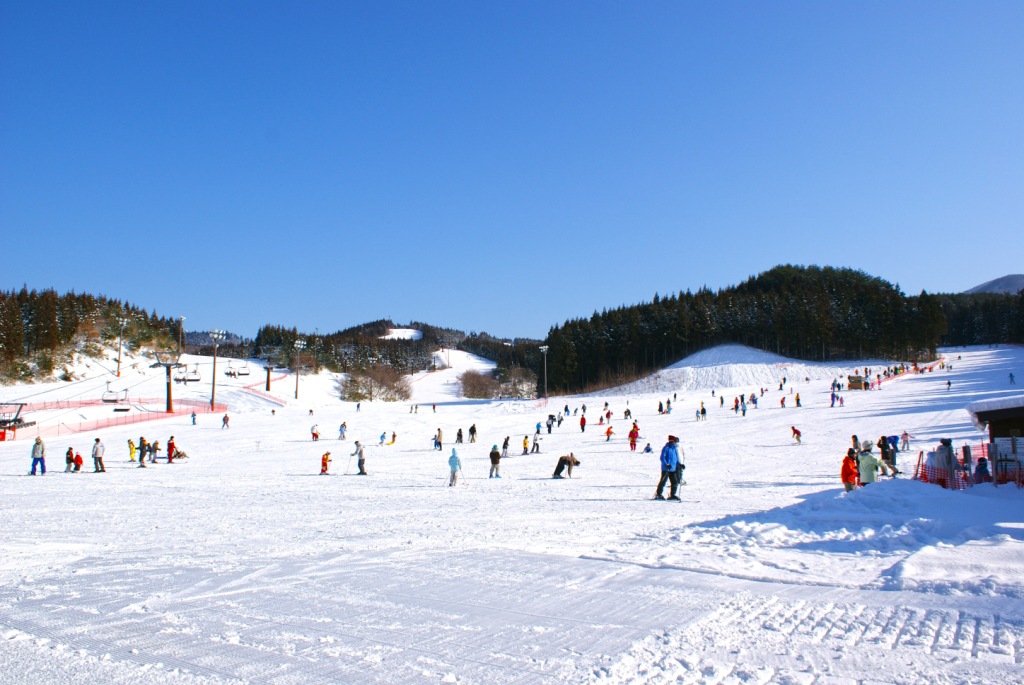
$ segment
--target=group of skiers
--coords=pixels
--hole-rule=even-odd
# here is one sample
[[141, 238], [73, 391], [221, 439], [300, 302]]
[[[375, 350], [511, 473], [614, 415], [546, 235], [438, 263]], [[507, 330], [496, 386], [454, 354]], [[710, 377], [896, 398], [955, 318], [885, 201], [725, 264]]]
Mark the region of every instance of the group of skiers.
[[[896, 456], [900, 450], [896, 447], [895, 436], [882, 436], [874, 443], [870, 440], [860, 441], [857, 435], [852, 435], [851, 439], [852, 445], [848, 450], [841, 466], [840, 477], [846, 492], [877, 481], [879, 472], [887, 477], [895, 477], [901, 473], [896, 466]], [[910, 435], [904, 430], [903, 441], [908, 449]], [[872, 449], [877, 446], [880, 451], [880, 458], [875, 457]]]
[[[161, 449], [159, 441], [148, 442], [145, 437], [140, 436], [138, 446], [131, 438], [127, 441], [130, 462], [138, 462], [138, 468], [145, 468], [147, 455], [150, 463], [154, 463]], [[41, 437], [36, 437], [31, 449], [31, 469], [29, 475], [46, 475], [46, 447]], [[106, 473], [104, 460], [106, 448], [100, 437], [96, 437], [91, 447], [91, 456], [93, 460], [94, 473]], [[70, 446], [65, 453], [65, 472], [80, 473], [85, 462], [78, 450]], [[173, 434], [167, 442], [167, 463], [173, 463], [175, 459], [187, 456], [177, 449]]]

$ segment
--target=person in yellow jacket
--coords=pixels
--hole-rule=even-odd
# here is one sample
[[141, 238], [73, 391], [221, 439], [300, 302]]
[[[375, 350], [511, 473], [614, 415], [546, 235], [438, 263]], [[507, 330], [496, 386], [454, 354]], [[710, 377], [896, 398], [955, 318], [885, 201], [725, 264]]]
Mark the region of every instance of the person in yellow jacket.
[[127, 442], [129, 451], [130, 461], [135, 463], [137, 450], [135, 443], [132, 439], [128, 439]]
[[331, 453], [328, 451], [322, 455], [321, 471], [321, 475], [327, 475], [330, 461], [331, 461], [330, 456]]

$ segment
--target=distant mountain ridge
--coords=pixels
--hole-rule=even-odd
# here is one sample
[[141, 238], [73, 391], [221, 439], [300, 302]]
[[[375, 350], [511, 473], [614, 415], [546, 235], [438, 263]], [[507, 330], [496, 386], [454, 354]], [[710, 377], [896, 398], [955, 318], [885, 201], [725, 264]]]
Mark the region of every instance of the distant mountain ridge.
[[990, 293], [1009, 294], [1016, 294], [1024, 289], [1024, 274], [1011, 274], [987, 282], [967, 290], [962, 294]]

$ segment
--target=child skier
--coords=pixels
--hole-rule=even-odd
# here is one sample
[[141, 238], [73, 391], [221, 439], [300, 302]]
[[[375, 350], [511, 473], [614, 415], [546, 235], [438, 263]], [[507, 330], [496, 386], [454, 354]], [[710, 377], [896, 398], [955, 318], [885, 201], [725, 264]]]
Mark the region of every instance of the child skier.
[[321, 469], [320, 475], [327, 475], [330, 461], [331, 461], [330, 456], [331, 453], [329, 451], [322, 454]]

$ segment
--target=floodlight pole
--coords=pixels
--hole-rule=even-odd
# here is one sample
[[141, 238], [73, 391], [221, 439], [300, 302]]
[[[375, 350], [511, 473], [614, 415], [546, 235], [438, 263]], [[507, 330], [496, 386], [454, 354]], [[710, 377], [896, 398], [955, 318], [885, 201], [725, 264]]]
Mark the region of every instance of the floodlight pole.
[[119, 345], [116, 376], [119, 378], [121, 375], [121, 360], [123, 341], [123, 332], [126, 325], [130, 320], [119, 316], [118, 321], [120, 325], [119, 340]]
[[545, 400], [548, 396], [547, 377], [547, 353], [550, 346], [544, 345], [539, 347], [539, 349], [542, 353], [544, 358], [544, 394]]
[[211, 411], [215, 410], [216, 367], [217, 353], [219, 343], [225, 339], [226, 335], [224, 331], [220, 330], [214, 330], [209, 333], [210, 337], [213, 341], [214, 346], [213, 363], [212, 380], [211, 399], [210, 403]]
[[301, 350], [305, 348], [306, 344], [305, 340], [297, 339], [294, 344], [296, 352], [295, 359], [295, 372], [296, 376], [295, 399], [298, 399], [300, 365], [299, 365]]

